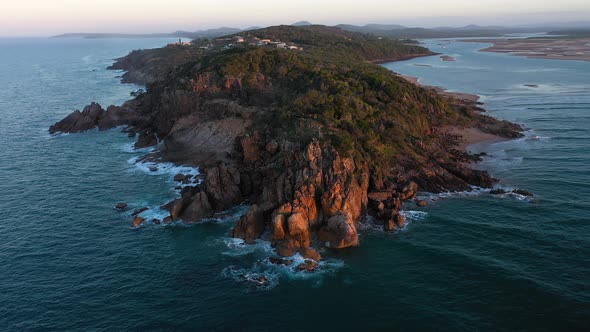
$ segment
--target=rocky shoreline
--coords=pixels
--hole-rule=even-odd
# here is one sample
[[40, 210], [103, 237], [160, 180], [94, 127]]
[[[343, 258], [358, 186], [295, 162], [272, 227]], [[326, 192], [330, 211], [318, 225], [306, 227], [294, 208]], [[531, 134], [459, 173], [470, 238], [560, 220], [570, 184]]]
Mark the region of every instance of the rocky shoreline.
[[[184, 186], [179, 198], [162, 206], [170, 215], [160, 222], [167, 223], [177, 220], [191, 223], [202, 221], [239, 204], [248, 203], [252, 208], [238, 220], [230, 235], [250, 243], [260, 238], [270, 241], [279, 257], [287, 257], [299, 253], [308, 260], [299, 270], [311, 271], [317, 267], [318, 250], [323, 247], [340, 249], [359, 245], [357, 225], [369, 216], [386, 231], [391, 232], [404, 227], [405, 219], [401, 211], [404, 202], [415, 201], [419, 191], [438, 192], [472, 190], [473, 186], [491, 188], [495, 181], [487, 172], [471, 169], [469, 164], [478, 158], [458, 149], [461, 143], [461, 136], [447, 127], [449, 123], [458, 128], [474, 128], [509, 139], [522, 136], [520, 126], [485, 116], [475, 102], [448, 96], [441, 96], [435, 91], [412, 85], [376, 65], [342, 72], [372, 83], [377, 76], [401, 92], [390, 91], [397, 104], [418, 110], [397, 120], [389, 119], [394, 113], [382, 111], [386, 104], [374, 101], [375, 120], [366, 132], [348, 124], [357, 114], [343, 120], [326, 118], [324, 113], [313, 115], [301, 104], [295, 117], [289, 107], [307, 99], [308, 91], [294, 97], [299, 85], [292, 86], [272, 67], [252, 73], [230, 74], [227, 66], [216, 61], [235, 61], [242, 53], [228, 57], [221, 53], [197, 62], [180, 66], [178, 71], [148, 85], [148, 91], [119, 107], [111, 106], [105, 110], [94, 102], [81, 112], [76, 111], [50, 128], [50, 132], [78, 132], [94, 128], [103, 130], [122, 125], [130, 136], [139, 135], [135, 148], [160, 145], [150, 158], [199, 167], [203, 174], [197, 184]], [[292, 61], [292, 52], [245, 49], [243, 54], [267, 61]], [[367, 145], [345, 140], [349, 132], [356, 133], [358, 141], [366, 134]], [[297, 54], [296, 61], [318, 61], [313, 57]], [[137, 216], [132, 225], [137, 226], [146, 221]], [[291, 71], [301, 75], [306, 71], [292, 67]], [[411, 127], [395, 125], [403, 121], [408, 121]], [[386, 100], [376, 88], [372, 94]], [[341, 70], [327, 62], [330, 71]], [[286, 107], [277, 104], [287, 96]], [[364, 113], [369, 112], [368, 106], [360, 105]], [[366, 126], [367, 120], [359, 121], [359, 126]], [[131, 59], [118, 63], [134, 63]], [[350, 143], [357, 148], [347, 150]], [[343, 93], [335, 97], [347, 98]]]

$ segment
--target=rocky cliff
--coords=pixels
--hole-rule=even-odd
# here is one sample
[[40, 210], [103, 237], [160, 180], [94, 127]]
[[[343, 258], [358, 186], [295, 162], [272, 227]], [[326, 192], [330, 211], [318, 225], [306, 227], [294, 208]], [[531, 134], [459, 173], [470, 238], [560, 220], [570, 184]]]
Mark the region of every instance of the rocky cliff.
[[[137, 146], [141, 147], [163, 142], [154, 154], [158, 157], [178, 163], [199, 166], [204, 174], [200, 184], [183, 188], [181, 197], [163, 206], [171, 213], [164, 223], [179, 219], [188, 222], [198, 222], [243, 202], [248, 202], [252, 207], [236, 224], [230, 235], [250, 243], [261, 237], [270, 240], [279, 256], [290, 256], [298, 252], [311, 259], [320, 259], [313, 247], [347, 248], [359, 244], [357, 226], [369, 215], [388, 232], [404, 226], [405, 220], [400, 210], [404, 201], [415, 199], [419, 190], [434, 192], [471, 190], [472, 186], [491, 187], [494, 181], [486, 172], [470, 169], [469, 164], [478, 158], [456, 149], [459, 137], [444, 129], [450, 126], [475, 127], [507, 137], [519, 137], [519, 126], [484, 116], [475, 104], [443, 96], [409, 83], [368, 60], [426, 54], [427, 50], [369, 36], [315, 27], [279, 27], [255, 31], [255, 38], [267, 37], [277, 40], [296, 42], [305, 47], [305, 52], [254, 46], [214, 50], [188, 58], [173, 56], [173, 70], [169, 65], [153, 74], [153, 63], [169, 61], [164, 50], [151, 60], [148, 90], [119, 108], [111, 107], [105, 111], [94, 103], [81, 112], [75, 112], [52, 127], [51, 132], [77, 132], [96, 127], [103, 129], [124, 124], [130, 126], [129, 131], [140, 133]], [[131, 59], [119, 60], [119, 64], [132, 63], [134, 71], [141, 71], [138, 62]]]

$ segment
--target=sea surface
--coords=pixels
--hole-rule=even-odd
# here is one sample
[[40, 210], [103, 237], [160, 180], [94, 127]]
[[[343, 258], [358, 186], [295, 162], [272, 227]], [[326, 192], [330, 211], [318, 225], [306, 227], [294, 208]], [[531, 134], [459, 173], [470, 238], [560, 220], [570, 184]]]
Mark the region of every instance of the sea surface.
[[[437, 56], [384, 65], [392, 70], [421, 78], [422, 83], [480, 95], [490, 115], [523, 124], [527, 129], [525, 139], [470, 147], [475, 151], [486, 151], [490, 155], [479, 165], [501, 180], [499, 187], [528, 189], [537, 195], [532, 199], [509, 195], [494, 197], [484, 191], [433, 196], [424, 195], [431, 203], [422, 209], [409, 204], [404, 209], [411, 223], [402, 231], [391, 235], [366, 226], [361, 232], [361, 247], [322, 253], [325, 259], [316, 273], [300, 273], [267, 262], [271, 248], [265, 241], [249, 246], [228, 237], [228, 232], [246, 207], [239, 207], [202, 224], [146, 225], [131, 228], [131, 210], [148, 205], [147, 218], [164, 216], [157, 207], [178, 195], [172, 178], [179, 170], [196, 174], [198, 170], [162, 164], [152, 173], [148, 165], [134, 163], [146, 151], [133, 151], [132, 140], [118, 130], [49, 136], [47, 127], [93, 100], [105, 106], [123, 103], [138, 86], [119, 84], [120, 72], [106, 71], [107, 66], [133, 49], [163, 46], [171, 39], [0, 39], [0, 294], [0, 331], [54, 330], [81, 331], [91, 330], [294, 331], [394, 331], [590, 331], [590, 63], [533, 59], [477, 51], [487, 45], [428, 39], [425, 44], [435, 51], [457, 57], [457, 62], [444, 62]], [[255, 279], [264, 273], [270, 281], [261, 288], [243, 279]], [[128, 202], [131, 208], [122, 214], [112, 207], [119, 202]]]

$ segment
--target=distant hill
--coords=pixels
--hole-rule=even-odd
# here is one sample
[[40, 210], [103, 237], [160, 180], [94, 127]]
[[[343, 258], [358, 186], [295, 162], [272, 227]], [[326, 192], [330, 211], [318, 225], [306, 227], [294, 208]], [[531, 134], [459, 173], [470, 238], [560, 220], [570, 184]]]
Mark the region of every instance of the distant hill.
[[291, 25], [293, 26], [309, 26], [314, 25], [311, 22], [307, 21], [298, 21], [300, 22], [296, 22]]
[[[237, 33], [244, 31], [240, 28], [222, 27], [221, 28], [202, 30], [192, 32], [188, 31], [177, 31], [169, 33], [153, 33], [139, 34], [117, 33], [68, 33], [55, 36], [53, 38], [87, 38], [91, 39], [108, 38], [164, 38], [169, 37], [194, 39], [203, 38], [214, 38], [225, 35]], [[257, 29], [257, 27], [253, 27], [252, 29]]]
[[[363, 25], [339, 24], [334, 27], [351, 32], [358, 32], [383, 37], [402, 39], [445, 38], [472, 37], [495, 37], [517, 33], [535, 33], [550, 32], [554, 33], [566, 31], [573, 35], [586, 35], [590, 27], [590, 23], [577, 22], [567, 25], [558, 26], [552, 25], [503, 27], [499, 26], [491, 26], [469, 25], [461, 27], [441, 27], [431, 28], [411, 27], [395, 24], [369, 24]], [[177, 31], [169, 33], [136, 34], [118, 33], [68, 33], [54, 37], [61, 38], [75, 37], [80, 38], [148, 38], [169, 37], [194, 39], [215, 38], [226, 35], [236, 34], [241, 32], [261, 29], [260, 27], [254, 26], [244, 29], [225, 27], [195, 31]], [[300, 21], [292, 24], [291, 26], [301, 27], [314, 26], [310, 21]]]
[[341, 24], [336, 26], [344, 30], [351, 31], [367, 33], [370, 33], [378, 31], [397, 30], [407, 29], [407, 27], [401, 25], [389, 24], [368, 24], [363, 26], [359, 26], [346, 24]]
[[362, 26], [348, 25], [342, 24], [337, 26], [344, 30], [372, 34], [377, 36], [404, 39], [437, 38], [475, 37], [496, 37], [516, 33], [531, 33], [546, 32], [552, 30], [546, 27], [512, 27], [490, 26], [469, 25], [461, 27], [438, 27], [434, 28], [406, 27], [401, 25], [369, 24]]

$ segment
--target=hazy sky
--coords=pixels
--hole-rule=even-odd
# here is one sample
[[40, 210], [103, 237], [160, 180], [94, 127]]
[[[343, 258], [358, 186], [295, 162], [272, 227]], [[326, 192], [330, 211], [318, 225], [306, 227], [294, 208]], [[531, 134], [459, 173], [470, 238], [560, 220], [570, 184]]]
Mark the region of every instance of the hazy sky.
[[243, 27], [258, 25], [289, 24], [296, 21], [305, 20], [320, 24], [350, 23], [355, 24], [378, 23], [398, 23], [414, 26], [485, 24], [498, 24], [511, 25], [558, 21], [590, 20], [590, 0], [402, 0], [366, 0], [358, 1], [336, 0], [191, 0], [165, 0], [161, 1], [141, 0], [0, 0], [0, 36], [19, 35], [49, 35], [67, 32], [165, 32], [177, 30], [195, 30], [220, 26]]

